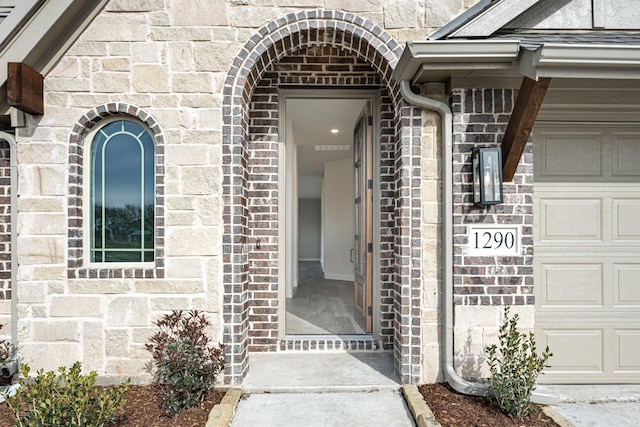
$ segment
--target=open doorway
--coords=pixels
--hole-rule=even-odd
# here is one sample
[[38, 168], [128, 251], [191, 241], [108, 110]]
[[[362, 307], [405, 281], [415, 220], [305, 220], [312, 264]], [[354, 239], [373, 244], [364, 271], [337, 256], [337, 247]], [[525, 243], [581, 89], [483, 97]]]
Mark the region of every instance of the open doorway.
[[283, 96], [286, 148], [286, 244], [285, 293], [284, 304], [286, 308], [284, 332], [287, 336], [298, 335], [351, 335], [372, 333], [373, 303], [373, 219], [373, 112], [374, 98], [371, 93], [329, 94], [323, 97], [305, 90]]

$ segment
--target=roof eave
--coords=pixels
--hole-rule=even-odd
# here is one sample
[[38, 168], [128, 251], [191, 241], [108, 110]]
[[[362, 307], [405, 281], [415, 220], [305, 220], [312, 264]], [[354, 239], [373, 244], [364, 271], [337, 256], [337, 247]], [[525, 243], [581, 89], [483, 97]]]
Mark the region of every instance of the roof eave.
[[[520, 44], [516, 41], [502, 40], [460, 41], [454, 40], [447, 41], [416, 41], [408, 42], [404, 51], [394, 71], [393, 76], [396, 81], [411, 80], [417, 83], [423, 82], [435, 75], [441, 75], [449, 70], [476, 69], [515, 68]], [[448, 76], [443, 76], [443, 78], [429, 81], [447, 80]]]
[[609, 78], [640, 79], [640, 46], [636, 45], [575, 44], [546, 43], [536, 49], [522, 49], [518, 62], [519, 73], [535, 80], [542, 77], [585, 78], [604, 79]]
[[604, 79], [608, 78], [623, 79], [640, 79], [640, 45], [568, 44], [547, 43], [532, 49], [522, 48], [517, 40], [448, 40], [446, 41], [423, 41], [409, 42], [393, 74], [395, 81], [410, 80], [412, 84], [447, 81], [454, 74], [466, 73], [470, 74], [476, 71], [498, 70], [502, 73], [515, 73], [536, 80], [541, 77], [583, 78]]

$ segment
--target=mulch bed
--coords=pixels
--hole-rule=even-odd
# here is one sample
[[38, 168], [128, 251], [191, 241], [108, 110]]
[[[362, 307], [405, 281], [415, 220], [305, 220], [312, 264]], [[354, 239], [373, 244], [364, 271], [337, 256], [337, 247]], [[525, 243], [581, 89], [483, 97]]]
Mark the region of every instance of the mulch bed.
[[433, 413], [437, 421], [444, 427], [456, 426], [477, 427], [542, 427], [559, 426], [556, 422], [544, 414], [539, 405], [537, 411], [525, 418], [511, 418], [502, 412], [496, 403], [485, 397], [470, 396], [457, 393], [447, 383], [424, 384], [418, 388], [425, 401]]
[[[225, 394], [225, 391], [215, 390], [211, 391], [200, 406], [184, 410], [176, 418], [169, 418], [160, 406], [160, 395], [155, 385], [131, 385], [125, 394], [125, 404], [116, 412], [116, 421], [106, 424], [110, 427], [204, 427], [210, 412], [214, 405], [220, 402]], [[14, 427], [13, 415], [5, 403], [0, 405], [0, 427]]]

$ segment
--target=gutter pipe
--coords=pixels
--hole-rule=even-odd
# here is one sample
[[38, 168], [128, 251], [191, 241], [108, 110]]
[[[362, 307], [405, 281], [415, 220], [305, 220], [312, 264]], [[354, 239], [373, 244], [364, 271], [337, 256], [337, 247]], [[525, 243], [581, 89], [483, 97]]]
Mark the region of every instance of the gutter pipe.
[[[438, 112], [441, 117], [442, 141], [442, 176], [443, 186], [442, 190], [443, 210], [443, 236], [444, 240], [443, 251], [444, 267], [443, 265], [444, 325], [443, 358], [444, 366], [443, 370], [446, 380], [453, 389], [463, 394], [478, 396], [490, 396], [488, 385], [465, 380], [456, 373], [453, 360], [453, 279], [452, 275], [453, 267], [453, 236], [452, 215], [453, 211], [452, 154], [452, 112], [449, 106], [442, 102], [416, 94], [412, 91], [409, 80], [400, 80], [400, 93], [407, 102], [413, 105]], [[543, 404], [559, 404], [559, 398], [554, 395], [538, 391], [534, 391], [531, 397], [533, 402]]]

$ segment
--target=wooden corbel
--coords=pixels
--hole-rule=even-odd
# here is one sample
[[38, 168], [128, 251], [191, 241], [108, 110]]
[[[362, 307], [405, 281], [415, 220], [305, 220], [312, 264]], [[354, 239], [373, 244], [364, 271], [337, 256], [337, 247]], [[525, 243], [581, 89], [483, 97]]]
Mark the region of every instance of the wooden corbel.
[[23, 63], [13, 62], [8, 62], [7, 87], [7, 100], [8, 104], [24, 112], [34, 115], [44, 115], [44, 91], [43, 93], [44, 80], [43, 76], [34, 69]]
[[508, 182], [513, 181], [514, 176], [533, 126], [535, 122], [551, 80], [550, 78], [540, 78], [536, 81], [524, 76], [506, 131], [501, 144], [502, 152], [503, 182]]

